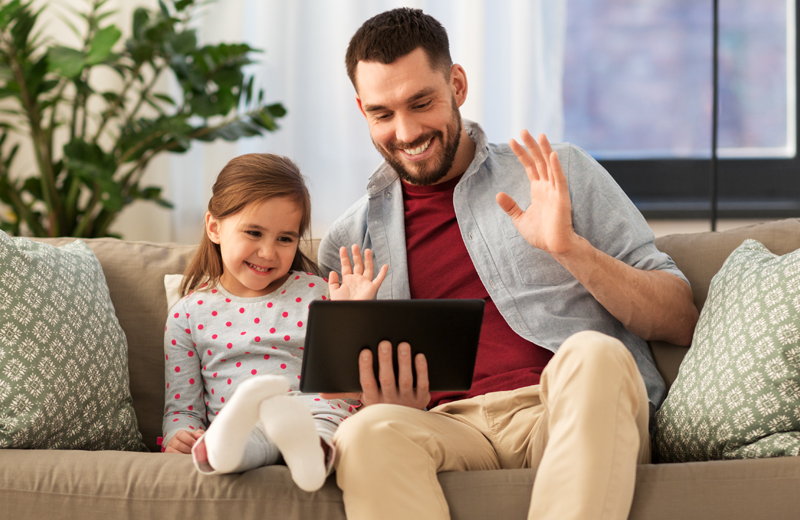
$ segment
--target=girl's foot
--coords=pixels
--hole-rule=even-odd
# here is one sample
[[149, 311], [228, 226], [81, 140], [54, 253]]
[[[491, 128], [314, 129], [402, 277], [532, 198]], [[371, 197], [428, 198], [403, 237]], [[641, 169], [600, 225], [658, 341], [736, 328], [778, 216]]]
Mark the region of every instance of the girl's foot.
[[292, 396], [276, 395], [263, 401], [260, 406], [260, 418], [266, 434], [277, 446], [290, 470], [292, 478], [301, 489], [311, 492], [319, 489], [325, 482], [327, 475], [324, 453], [321, 444], [320, 437], [308, 408], [302, 400]]
[[[290, 389], [288, 381], [281, 376], [266, 375], [248, 378], [239, 385], [229, 401], [216, 417], [201, 440], [196, 443], [193, 449], [193, 456], [197, 469], [203, 473], [227, 473], [234, 472], [242, 462], [249, 437], [259, 417], [259, 404], [266, 399], [279, 395], [283, 397]], [[206, 458], [198, 450], [206, 450]]]

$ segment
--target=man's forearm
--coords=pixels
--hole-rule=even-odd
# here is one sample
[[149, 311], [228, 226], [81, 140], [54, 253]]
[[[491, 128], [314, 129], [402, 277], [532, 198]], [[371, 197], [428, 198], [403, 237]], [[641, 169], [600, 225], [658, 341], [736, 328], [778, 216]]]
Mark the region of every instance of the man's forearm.
[[694, 305], [690, 287], [681, 278], [669, 273], [655, 270], [649, 271], [637, 269], [595, 248], [585, 239], [577, 237], [573, 247], [569, 252], [553, 256], [594, 296], [596, 300], [633, 333], [646, 340], [661, 340], [684, 346], [690, 345], [699, 312]]

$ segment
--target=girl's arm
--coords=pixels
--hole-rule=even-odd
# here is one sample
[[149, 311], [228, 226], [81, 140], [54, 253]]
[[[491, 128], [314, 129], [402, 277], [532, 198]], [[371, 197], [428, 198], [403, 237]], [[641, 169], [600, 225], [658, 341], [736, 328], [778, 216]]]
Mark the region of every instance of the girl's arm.
[[377, 275], [373, 280], [373, 261], [371, 249], [365, 249], [363, 260], [358, 245], [354, 244], [352, 248], [353, 256], [353, 264], [352, 268], [345, 246], [340, 248], [340, 255], [342, 278], [341, 284], [336, 272], [332, 270], [329, 276], [329, 291], [332, 300], [373, 300], [388, 271], [388, 265], [384, 264]]
[[[164, 345], [165, 355], [165, 412], [163, 420], [163, 445], [169, 451], [187, 452], [177, 448], [188, 442], [195, 442], [189, 438], [198, 438], [197, 432], [206, 430], [205, 419], [206, 409], [203, 399], [204, 388], [199, 354], [194, 344], [191, 332], [191, 324], [187, 316], [185, 306], [182, 301], [171, 309], [167, 322]], [[186, 434], [177, 435], [181, 430], [186, 430]]]

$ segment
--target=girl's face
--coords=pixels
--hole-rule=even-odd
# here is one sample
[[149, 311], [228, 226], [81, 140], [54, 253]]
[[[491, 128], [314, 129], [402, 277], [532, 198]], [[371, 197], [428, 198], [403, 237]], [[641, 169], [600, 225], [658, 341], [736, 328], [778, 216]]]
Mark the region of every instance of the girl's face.
[[286, 281], [298, 247], [302, 210], [294, 200], [286, 197], [274, 197], [259, 203], [251, 203], [237, 213], [220, 220], [206, 213], [206, 230], [211, 241], [219, 245], [223, 264], [223, 272], [220, 281], [227, 291], [239, 297], [254, 297], [268, 294], [278, 288]]

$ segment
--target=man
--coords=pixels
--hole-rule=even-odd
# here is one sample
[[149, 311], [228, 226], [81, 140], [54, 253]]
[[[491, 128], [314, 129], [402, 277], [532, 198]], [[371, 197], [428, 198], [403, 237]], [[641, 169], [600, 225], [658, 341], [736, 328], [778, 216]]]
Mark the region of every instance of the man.
[[[661, 339], [688, 346], [698, 317], [688, 283], [668, 256], [657, 251], [647, 223], [607, 173], [583, 151], [571, 145], [551, 146], [543, 135], [538, 142], [523, 131], [524, 148], [512, 139], [510, 146], [489, 144], [479, 125], [461, 120], [459, 109], [468, 95], [466, 72], [451, 61], [445, 28], [419, 10], [402, 8], [380, 14], [364, 23], [351, 40], [346, 59], [358, 106], [368, 123], [373, 143], [386, 160], [371, 177], [366, 194], [334, 224], [321, 242], [319, 257], [323, 271], [336, 270], [349, 244], [372, 249], [376, 262], [391, 266], [378, 298], [484, 298], [486, 305], [473, 385], [469, 393], [429, 394], [424, 356], [412, 360], [408, 344], [398, 345], [399, 380], [394, 380], [390, 346], [384, 341], [378, 350], [380, 388], [373, 375], [370, 351], [359, 358], [365, 408], [344, 423], [336, 435], [337, 481], [342, 490], [348, 519], [450, 518], [436, 472], [527, 467], [538, 468], [528, 518], [627, 518], [633, 494], [636, 464], [650, 462], [648, 419], [664, 398], [665, 388], [644, 340]], [[417, 371], [418, 386], [412, 387], [412, 363]]]

